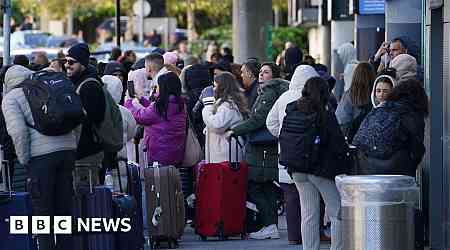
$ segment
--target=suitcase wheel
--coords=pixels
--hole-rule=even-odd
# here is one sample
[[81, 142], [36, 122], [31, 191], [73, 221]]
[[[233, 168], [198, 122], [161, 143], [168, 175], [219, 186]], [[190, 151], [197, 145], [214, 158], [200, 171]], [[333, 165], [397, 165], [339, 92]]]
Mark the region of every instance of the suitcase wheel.
[[207, 241], [207, 237], [206, 236], [200, 235], [201, 240], [203, 241]]
[[247, 239], [247, 235], [244, 233], [243, 233], [240, 235], [242, 240], [243, 240]]
[[168, 241], [168, 245], [169, 249], [174, 249], [178, 248], [178, 241], [176, 240], [169, 239]]

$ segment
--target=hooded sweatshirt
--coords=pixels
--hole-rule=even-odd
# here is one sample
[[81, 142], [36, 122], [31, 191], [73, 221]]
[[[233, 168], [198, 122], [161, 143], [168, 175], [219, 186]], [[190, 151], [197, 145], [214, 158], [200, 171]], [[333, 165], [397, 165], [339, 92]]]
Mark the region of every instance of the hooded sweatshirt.
[[5, 96], [2, 103], [2, 109], [5, 118], [7, 130], [13, 141], [18, 159], [21, 164], [26, 165], [29, 161], [31, 157], [35, 157], [61, 151], [76, 149], [76, 138], [74, 132], [59, 136], [45, 136], [26, 124], [34, 125], [34, 121], [32, 115], [31, 110], [22, 88], [15, 87], [30, 76], [33, 72], [22, 66], [16, 65], [7, 70], [5, 77]]
[[374, 108], [378, 107], [381, 103], [378, 102], [376, 98], [376, 88], [378, 84], [379, 79], [383, 78], [387, 78], [390, 79], [393, 84], [393, 88], [398, 85], [396, 80], [391, 77], [392, 76], [386, 75], [380, 75], [380, 76], [376, 78], [373, 85], [373, 89], [371, 95], [371, 100]]
[[[124, 147], [122, 149], [118, 154], [118, 156], [123, 158], [127, 158], [127, 145], [133, 137], [135, 133], [136, 127], [136, 122], [132, 114], [129, 110], [122, 106], [118, 105], [122, 116], [123, 128]], [[106, 75], [102, 77], [103, 84], [104, 83], [108, 91], [111, 95], [117, 104], [120, 102], [122, 93], [123, 92], [122, 83], [118, 77], [110, 75]]]
[[399, 81], [410, 78], [416, 78], [417, 74], [417, 63], [416, 59], [412, 56], [407, 54], [402, 54], [397, 56], [391, 61], [390, 66], [391, 67], [397, 70], [397, 75], [396, 80]]
[[[267, 117], [266, 121], [266, 125], [270, 133], [278, 138], [283, 122], [283, 120], [286, 114], [285, 111], [288, 104], [295, 101], [299, 99], [302, 95], [301, 93], [304, 87], [306, 82], [311, 78], [319, 76], [313, 67], [306, 65], [302, 65], [297, 67], [295, 71], [291, 81], [289, 85], [289, 90], [283, 93], [278, 99], [270, 111]], [[284, 166], [278, 164], [279, 168], [279, 181], [282, 183], [293, 183], [292, 179], [289, 176]]]

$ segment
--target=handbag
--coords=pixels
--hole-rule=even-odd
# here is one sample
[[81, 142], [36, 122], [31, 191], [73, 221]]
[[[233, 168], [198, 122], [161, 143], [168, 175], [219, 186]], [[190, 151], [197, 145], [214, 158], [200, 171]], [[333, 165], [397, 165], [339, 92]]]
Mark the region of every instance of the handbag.
[[201, 161], [203, 157], [203, 153], [199, 142], [197, 138], [193, 129], [192, 124], [190, 121], [189, 115], [188, 114], [187, 123], [187, 127], [185, 145], [185, 151], [183, 160], [181, 164], [181, 166], [186, 167], [190, 167], [194, 166], [199, 162]]
[[263, 128], [259, 130], [248, 135], [248, 138], [247, 136], [248, 143], [255, 145], [266, 145], [275, 144], [278, 142], [278, 138], [274, 136], [269, 132], [267, 128]]

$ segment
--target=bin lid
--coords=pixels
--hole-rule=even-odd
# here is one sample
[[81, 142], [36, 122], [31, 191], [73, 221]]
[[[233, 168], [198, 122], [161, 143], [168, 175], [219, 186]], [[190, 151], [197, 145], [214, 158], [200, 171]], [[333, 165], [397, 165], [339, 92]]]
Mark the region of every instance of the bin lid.
[[341, 196], [342, 204], [350, 205], [353, 204], [380, 202], [385, 203], [409, 203], [411, 202], [416, 203], [418, 199], [419, 190], [414, 178], [409, 176], [397, 175], [366, 175], [354, 176], [340, 175], [335, 178], [337, 187]]
[[398, 175], [362, 175], [354, 176], [340, 175], [336, 177], [336, 183], [340, 185], [357, 185], [362, 187], [366, 186], [371, 187], [375, 184], [379, 185], [383, 185], [384, 188], [398, 188], [415, 187], [416, 185], [415, 178], [410, 176]]

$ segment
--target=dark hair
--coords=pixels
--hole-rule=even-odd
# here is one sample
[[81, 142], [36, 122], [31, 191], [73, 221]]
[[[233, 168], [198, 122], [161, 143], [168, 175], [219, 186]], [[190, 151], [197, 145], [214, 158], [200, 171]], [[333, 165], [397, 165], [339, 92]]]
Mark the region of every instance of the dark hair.
[[145, 62], [152, 63], [156, 64], [157, 65], [161, 68], [162, 68], [164, 64], [164, 60], [163, 56], [159, 53], [155, 53], [155, 52], [150, 54], [146, 56], [145, 57]]
[[392, 82], [392, 80], [390, 78], [386, 77], [380, 77], [378, 78], [377, 79], [377, 80], [375, 84], [378, 85], [378, 83], [382, 82], [385, 83], [389, 83], [392, 89], [394, 86], [394, 82]]
[[111, 55], [110, 59], [115, 61], [121, 56], [122, 52], [120, 48], [116, 47], [111, 50]]
[[216, 109], [224, 102], [232, 103], [236, 104], [238, 108], [240, 113], [245, 117], [247, 116], [249, 112], [247, 108], [248, 104], [246, 99], [235, 77], [232, 73], [225, 72], [215, 76], [214, 80], [217, 84], [214, 93], [215, 99], [220, 101], [214, 104], [216, 113]]
[[155, 106], [157, 112], [162, 119], [168, 120], [167, 116], [167, 112], [169, 101], [170, 96], [174, 96], [176, 98], [176, 102], [178, 106], [178, 112], [181, 112], [184, 108], [184, 102], [181, 96], [181, 82], [179, 78], [176, 74], [172, 72], [167, 73], [162, 75], [158, 77], [159, 96], [156, 101]]
[[393, 78], [394, 79], [396, 79], [397, 75], [396, 70], [395, 68], [388, 67], [390, 68], [386, 68], [381, 71], [377, 74], [377, 78], [378, 77], [382, 75], [387, 75]]
[[330, 96], [328, 83], [320, 77], [313, 77], [306, 81], [305, 85], [302, 91], [302, 97], [298, 100], [297, 104], [299, 110], [305, 113], [318, 113], [318, 123], [320, 128], [326, 128], [327, 114], [326, 106], [327, 106]]
[[365, 105], [369, 103], [373, 85], [375, 78], [375, 72], [371, 64], [363, 62], [358, 64], [354, 72], [350, 89], [350, 95], [352, 104], [356, 106], [360, 106]]
[[25, 66], [23, 67], [28, 67], [29, 65], [29, 58], [25, 55], [15, 55], [13, 60], [13, 64], [18, 65]]
[[400, 43], [400, 44], [403, 49], [407, 49], [407, 45], [403, 39], [399, 37], [395, 38], [390, 42], [392, 43], [396, 43], [396, 42]]
[[387, 101], [400, 102], [405, 102], [413, 108], [417, 112], [421, 113], [425, 116], [429, 115], [428, 102], [428, 97], [423, 87], [421, 82], [415, 79], [408, 79], [399, 82], [397, 86], [393, 88], [387, 98]]
[[263, 66], [267, 66], [271, 68], [272, 74], [272, 78], [280, 78], [281, 74], [281, 70], [279, 66], [274, 63], [270, 62], [266, 62], [262, 64], [261, 67], [262, 68]]
[[220, 53], [216, 52], [211, 55], [211, 59], [214, 58], [215, 58], [219, 61], [222, 57], [222, 55]]
[[132, 50], [128, 50], [124, 52], [124, 56], [127, 57], [132, 55], [136, 53]]
[[299, 48], [295, 47], [290, 47], [292, 48], [288, 48], [285, 53], [285, 59], [286, 71], [289, 73], [293, 73], [298, 65], [302, 62], [303, 58], [303, 54], [301, 50]]
[[241, 66], [245, 66], [246, 69], [253, 75], [255, 79], [258, 79], [259, 73], [261, 66], [257, 61], [253, 60], [248, 60]]

